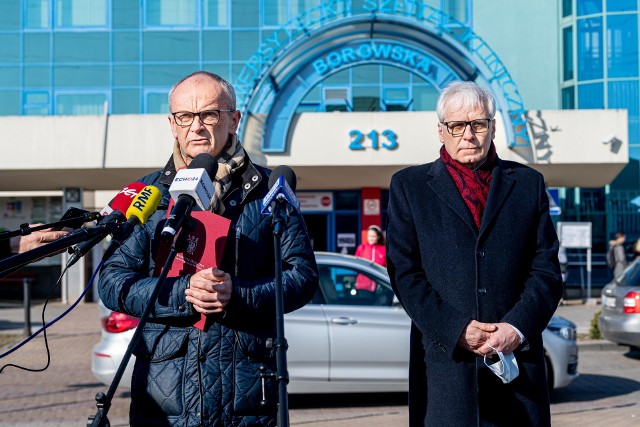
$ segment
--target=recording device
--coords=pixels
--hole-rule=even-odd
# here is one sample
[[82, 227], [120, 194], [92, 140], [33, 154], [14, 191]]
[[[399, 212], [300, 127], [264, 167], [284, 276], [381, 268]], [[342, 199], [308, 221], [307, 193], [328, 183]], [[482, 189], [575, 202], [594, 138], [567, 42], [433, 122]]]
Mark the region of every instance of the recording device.
[[50, 228], [51, 230], [56, 231], [62, 230], [64, 228], [69, 228], [76, 229], [82, 226], [86, 222], [95, 220], [95, 214], [91, 212], [81, 209], [74, 207], [70, 207], [60, 219], [58, 222], [62, 222], [64, 223]]
[[182, 169], [178, 171], [169, 189], [169, 191], [175, 203], [161, 233], [161, 237], [166, 241], [170, 241], [178, 232], [183, 226], [185, 221], [189, 216], [192, 210], [196, 205], [202, 210], [208, 209], [215, 193], [212, 181], [215, 177], [218, 166], [217, 159], [209, 154], [205, 153], [201, 153], [192, 160], [187, 169]]
[[162, 192], [156, 187], [151, 185], [143, 188], [135, 197], [126, 212], [126, 216], [127, 220], [114, 232], [112, 242], [103, 255], [103, 261], [112, 256], [115, 251], [128, 239], [133, 232], [136, 225], [144, 224], [156, 210], [162, 199]]
[[113, 230], [106, 227], [116, 224], [118, 224], [126, 220], [126, 213], [134, 199], [143, 188], [145, 188], [145, 184], [141, 182], [132, 182], [122, 189], [101, 212], [104, 216], [97, 222], [97, 227], [104, 227], [104, 232], [97, 235], [86, 241], [74, 245], [69, 248], [70, 257], [66, 267], [69, 267], [74, 264], [100, 242]]
[[274, 169], [269, 178], [269, 184], [270, 190], [264, 198], [262, 204], [262, 213], [267, 215], [272, 213], [276, 203], [285, 202], [292, 207], [299, 211], [300, 203], [296, 197], [294, 192], [297, 184], [297, 179], [294, 171], [289, 166], [281, 165]]

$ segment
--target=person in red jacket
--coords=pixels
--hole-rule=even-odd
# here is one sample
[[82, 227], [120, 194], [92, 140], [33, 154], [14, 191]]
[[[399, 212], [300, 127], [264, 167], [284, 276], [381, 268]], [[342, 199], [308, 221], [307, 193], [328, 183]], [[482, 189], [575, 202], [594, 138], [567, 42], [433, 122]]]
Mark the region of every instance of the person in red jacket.
[[[365, 241], [356, 248], [355, 256], [367, 259], [386, 267], [386, 252], [384, 236], [380, 227], [376, 225], [372, 225], [368, 227], [366, 243]], [[376, 282], [361, 274], [357, 276], [356, 283], [356, 290], [366, 290], [374, 293], [376, 289]]]

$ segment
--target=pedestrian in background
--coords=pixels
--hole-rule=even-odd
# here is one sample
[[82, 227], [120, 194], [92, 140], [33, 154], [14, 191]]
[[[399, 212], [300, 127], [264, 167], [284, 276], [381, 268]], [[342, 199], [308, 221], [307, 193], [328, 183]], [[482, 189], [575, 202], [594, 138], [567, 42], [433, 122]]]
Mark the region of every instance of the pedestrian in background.
[[624, 246], [626, 235], [621, 231], [617, 231], [614, 239], [609, 242], [610, 247], [607, 253], [607, 265], [613, 269], [613, 275], [614, 279], [620, 276], [627, 266], [626, 252]]
[[[379, 226], [375, 225], [368, 226], [366, 241], [359, 245], [356, 250], [355, 256], [367, 259], [382, 266], [386, 266], [386, 251], [384, 234]], [[377, 284], [374, 280], [370, 279], [360, 273], [356, 280], [356, 290], [366, 290], [371, 292], [375, 292]]]

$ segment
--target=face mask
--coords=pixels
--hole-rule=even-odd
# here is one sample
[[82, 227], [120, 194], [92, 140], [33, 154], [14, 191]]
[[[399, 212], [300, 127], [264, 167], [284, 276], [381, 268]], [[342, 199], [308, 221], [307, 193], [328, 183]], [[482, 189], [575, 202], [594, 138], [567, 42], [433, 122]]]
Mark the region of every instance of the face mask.
[[486, 354], [484, 357], [484, 363], [493, 373], [501, 379], [504, 384], [510, 383], [512, 381], [519, 375], [519, 368], [515, 357], [513, 353], [506, 355], [492, 347], [490, 348], [495, 349], [500, 360], [493, 362], [490, 358], [488, 363]]

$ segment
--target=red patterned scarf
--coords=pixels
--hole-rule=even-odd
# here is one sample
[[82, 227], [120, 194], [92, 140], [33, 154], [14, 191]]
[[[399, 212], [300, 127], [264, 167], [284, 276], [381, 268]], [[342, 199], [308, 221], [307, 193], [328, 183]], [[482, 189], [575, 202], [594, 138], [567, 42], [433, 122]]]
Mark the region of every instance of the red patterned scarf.
[[490, 186], [493, 166], [497, 157], [495, 146], [492, 142], [486, 159], [481, 166], [476, 169], [471, 169], [456, 161], [450, 157], [443, 144], [440, 151], [440, 156], [446, 167], [465, 203], [469, 209], [474, 219], [476, 225], [479, 230], [483, 213], [485, 208]]

